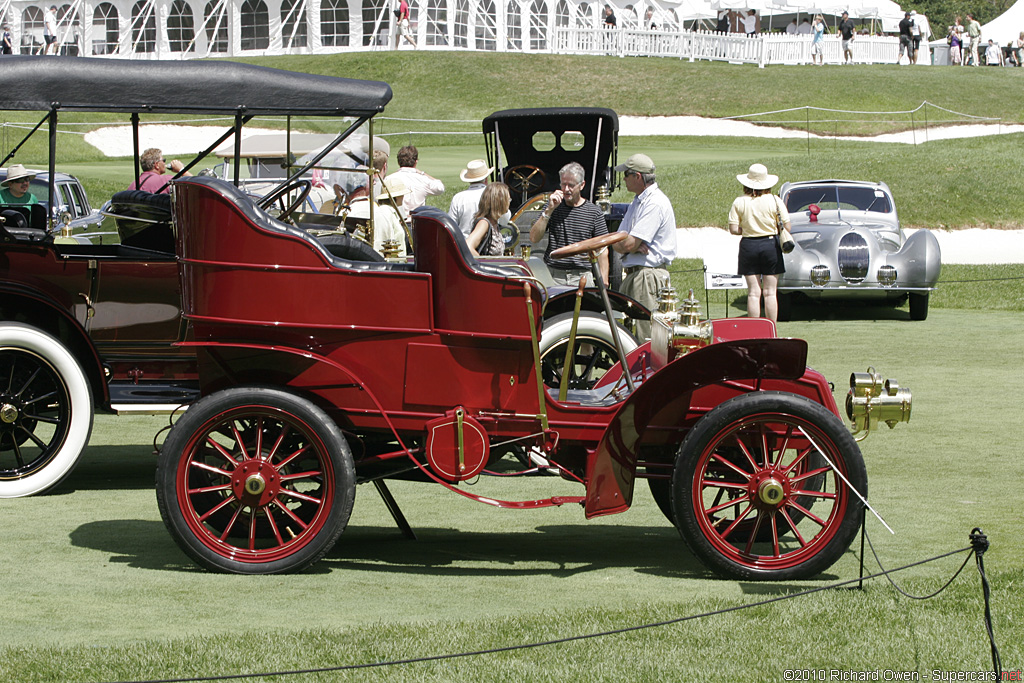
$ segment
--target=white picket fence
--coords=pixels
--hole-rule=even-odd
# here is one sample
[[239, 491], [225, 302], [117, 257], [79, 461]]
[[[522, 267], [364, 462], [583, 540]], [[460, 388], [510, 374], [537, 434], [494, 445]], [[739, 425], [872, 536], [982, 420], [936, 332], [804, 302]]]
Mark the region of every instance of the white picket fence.
[[[807, 35], [765, 34], [755, 36], [686, 30], [667, 32], [635, 30], [613, 30], [557, 27], [554, 31], [551, 49], [555, 53], [631, 56], [649, 56], [670, 57], [692, 61], [702, 60], [754, 64], [762, 67], [771, 64], [808, 64], [812, 62], [812, 37]], [[852, 43], [855, 64], [897, 63], [899, 44], [897, 37], [881, 36], [857, 36]], [[823, 43], [823, 58], [825, 63], [839, 64], [844, 61], [840, 36], [825, 36]], [[922, 46], [923, 51], [918, 60], [919, 65], [931, 63], [926, 48]]]

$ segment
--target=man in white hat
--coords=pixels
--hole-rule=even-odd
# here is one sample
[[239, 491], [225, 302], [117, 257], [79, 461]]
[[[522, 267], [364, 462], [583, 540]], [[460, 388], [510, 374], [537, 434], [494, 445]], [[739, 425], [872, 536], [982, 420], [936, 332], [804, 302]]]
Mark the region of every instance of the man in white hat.
[[[660, 289], [669, 286], [670, 281], [667, 268], [676, 256], [676, 226], [673, 207], [669, 199], [658, 187], [655, 175], [655, 166], [651, 158], [643, 154], [633, 154], [626, 162], [615, 167], [614, 171], [623, 172], [626, 189], [636, 195], [627, 209], [618, 231], [628, 233], [629, 237], [615, 244], [614, 249], [621, 254], [624, 278], [619, 290], [653, 311], [657, 309], [657, 296]], [[637, 337], [642, 341], [650, 338], [652, 323], [648, 320], [636, 320]]]
[[7, 178], [2, 182], [3, 187], [0, 191], [0, 204], [7, 205], [26, 205], [38, 203], [38, 199], [29, 190], [31, 180], [35, 178], [35, 174], [28, 172], [22, 164], [14, 164], [8, 168]]
[[[469, 162], [460, 174], [460, 178], [469, 184], [468, 188], [456, 194], [452, 199], [448, 212], [456, 222], [467, 237], [472, 232], [474, 216], [478, 210], [480, 198], [488, 181], [489, 174], [494, 170], [482, 159], [476, 159]], [[505, 220], [511, 214], [506, 214]]]
[[473, 230], [473, 217], [480, 205], [480, 197], [483, 193], [483, 189], [487, 184], [487, 176], [496, 169], [481, 159], [475, 159], [469, 162], [459, 175], [463, 182], [468, 182], [469, 186], [452, 198], [452, 203], [449, 207], [449, 215], [453, 217], [467, 238]]
[[[385, 179], [381, 192], [377, 196], [377, 203], [373, 208], [373, 249], [384, 254], [384, 241], [393, 241], [399, 242], [399, 255], [407, 254], [407, 242], [404, 223], [393, 205], [401, 205], [403, 197], [407, 194], [408, 189], [400, 178], [392, 176]], [[349, 218], [369, 220], [370, 216], [369, 198], [364, 195], [353, 200], [350, 205]]]

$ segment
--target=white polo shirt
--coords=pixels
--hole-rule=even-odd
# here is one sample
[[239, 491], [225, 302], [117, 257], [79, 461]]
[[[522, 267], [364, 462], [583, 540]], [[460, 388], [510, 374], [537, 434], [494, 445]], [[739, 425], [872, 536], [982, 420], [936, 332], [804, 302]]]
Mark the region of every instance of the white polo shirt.
[[658, 187], [657, 183], [653, 183], [635, 197], [627, 209], [619, 228], [619, 232], [626, 232], [635, 238], [643, 241], [648, 245], [649, 254], [636, 252], [624, 255], [622, 259], [622, 266], [629, 268], [641, 266], [666, 268], [675, 258], [677, 251], [674, 211], [669, 199]]

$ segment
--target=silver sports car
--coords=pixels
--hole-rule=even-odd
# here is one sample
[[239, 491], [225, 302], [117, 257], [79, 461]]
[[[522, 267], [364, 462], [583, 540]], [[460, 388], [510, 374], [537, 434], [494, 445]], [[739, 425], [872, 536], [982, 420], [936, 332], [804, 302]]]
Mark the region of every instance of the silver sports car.
[[779, 314], [781, 319], [788, 319], [794, 297], [801, 295], [824, 302], [854, 300], [901, 303], [909, 296], [910, 318], [923, 321], [927, 316], [930, 291], [935, 289], [941, 267], [939, 243], [929, 230], [918, 230], [908, 237], [901, 228], [890, 189], [885, 183], [837, 180], [784, 183], [779, 193], [790, 214], [795, 247], [785, 258], [786, 271], [779, 279]]

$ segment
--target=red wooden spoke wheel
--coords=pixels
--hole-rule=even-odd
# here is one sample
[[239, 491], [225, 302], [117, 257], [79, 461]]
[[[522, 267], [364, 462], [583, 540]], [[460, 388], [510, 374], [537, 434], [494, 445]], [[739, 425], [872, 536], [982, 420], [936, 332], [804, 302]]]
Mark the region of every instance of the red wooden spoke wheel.
[[680, 534], [703, 563], [720, 574], [747, 580], [792, 580], [810, 577], [830, 567], [847, 549], [857, 533], [863, 503], [828, 463], [832, 463], [863, 496], [867, 493], [867, 478], [860, 450], [842, 422], [822, 406], [796, 395], [774, 392], [757, 392], [736, 397], [719, 405], [698, 422], [681, 445], [672, 478], [672, 507]]
[[162, 449], [157, 475], [158, 500], [164, 521], [182, 550], [208, 569], [237, 573], [274, 573], [303, 570], [324, 556], [344, 530], [351, 512], [355, 486], [354, 467], [348, 446], [334, 422], [315, 405], [286, 392], [260, 387], [242, 387], [215, 393], [194, 404], [174, 427]]

